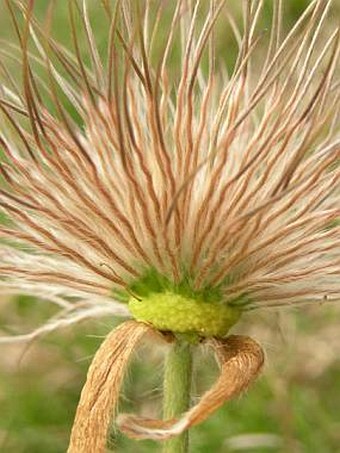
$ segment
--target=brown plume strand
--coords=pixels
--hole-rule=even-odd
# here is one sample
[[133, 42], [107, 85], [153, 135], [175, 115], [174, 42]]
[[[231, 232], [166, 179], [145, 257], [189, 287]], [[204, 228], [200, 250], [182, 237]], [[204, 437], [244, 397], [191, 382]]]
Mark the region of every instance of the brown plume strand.
[[95, 355], [88, 372], [87, 379], [82, 391], [72, 430], [68, 453], [101, 453], [105, 451], [108, 431], [119, 396], [124, 373], [130, 357], [141, 338], [147, 333], [154, 332], [152, 328], [145, 324], [134, 321], [127, 321], [112, 331], [106, 338]]
[[185, 413], [181, 418], [177, 419], [164, 421], [144, 418], [130, 414], [121, 414], [118, 418], [117, 422], [120, 429], [127, 436], [134, 439], [142, 439], [165, 440], [180, 434], [189, 428], [200, 423], [205, 420], [215, 411], [227, 401], [238, 395], [245, 390], [256, 379], [260, 372], [264, 362], [264, 354], [262, 349], [259, 344], [247, 336], [232, 335], [223, 340], [213, 339], [208, 340], [208, 344], [212, 347], [216, 355], [221, 368], [220, 374], [217, 380], [210, 390], [204, 394], [198, 404]]

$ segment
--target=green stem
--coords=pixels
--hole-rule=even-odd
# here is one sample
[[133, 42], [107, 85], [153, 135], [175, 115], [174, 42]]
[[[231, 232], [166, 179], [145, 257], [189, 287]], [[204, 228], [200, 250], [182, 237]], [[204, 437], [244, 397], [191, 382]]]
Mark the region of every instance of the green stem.
[[[189, 408], [190, 400], [191, 383], [192, 375], [192, 345], [188, 342], [176, 339], [167, 357], [164, 380], [164, 405], [163, 414], [164, 420], [174, 419], [184, 413]], [[164, 442], [163, 453], [188, 453], [189, 439], [188, 430], [179, 436]]]

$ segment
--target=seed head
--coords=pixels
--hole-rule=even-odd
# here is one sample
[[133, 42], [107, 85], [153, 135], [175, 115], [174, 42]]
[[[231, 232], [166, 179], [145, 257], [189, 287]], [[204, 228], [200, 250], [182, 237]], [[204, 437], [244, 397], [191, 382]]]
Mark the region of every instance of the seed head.
[[[162, 330], [184, 331], [223, 335], [242, 311], [255, 308], [339, 299], [339, 215], [337, 185], [339, 178], [339, 139], [336, 133], [339, 93], [335, 73], [339, 48], [339, 30], [331, 31], [324, 37], [323, 26], [331, 1], [313, 1], [286, 36], [282, 34], [281, 2], [274, 2], [272, 29], [268, 39], [257, 25], [263, 1], [245, 2], [243, 34], [239, 31], [223, 1], [204, 4], [181, 1], [170, 7], [171, 24], [164, 25], [164, 5], [160, 1], [156, 14], [148, 1], [143, 12], [139, 3], [118, 2], [114, 9], [104, 2], [108, 23], [107, 59], [100, 59], [84, 0], [79, 13], [88, 46], [89, 66], [81, 55], [74, 2], [69, 3], [74, 54], [53, 39], [32, 15], [32, 3], [7, 1], [18, 35], [20, 45], [13, 55], [2, 50], [1, 120], [2, 176], [0, 203], [7, 220], [1, 224], [1, 288], [48, 299], [62, 308], [62, 318], [44, 326], [45, 330], [91, 317], [132, 314]], [[222, 22], [234, 31], [240, 51], [233, 67], [227, 72], [223, 58], [230, 50], [222, 50], [222, 59], [216, 57], [215, 34]], [[188, 320], [188, 313], [199, 320], [209, 304], [218, 308], [210, 323], [225, 317], [225, 325], [216, 329]], [[17, 52], [22, 60], [22, 90], [6, 65], [8, 57], [17, 60]], [[14, 11], [14, 3], [25, 16], [25, 27], [20, 30]], [[267, 39], [266, 53], [257, 54], [259, 45]], [[180, 55], [176, 68], [172, 67], [174, 51]], [[46, 73], [42, 77], [35, 71], [38, 64]], [[155, 62], [155, 44], [162, 49]], [[200, 19], [200, 8], [206, 9], [203, 23]]]

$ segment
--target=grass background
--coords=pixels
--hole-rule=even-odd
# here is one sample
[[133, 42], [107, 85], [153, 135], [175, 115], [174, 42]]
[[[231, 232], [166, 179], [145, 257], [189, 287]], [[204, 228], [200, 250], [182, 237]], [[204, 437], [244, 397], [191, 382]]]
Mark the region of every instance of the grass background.
[[[322, 305], [302, 310], [289, 310], [256, 312], [247, 316], [234, 332], [251, 335], [263, 344], [267, 354], [266, 367], [262, 376], [243, 397], [226, 405], [206, 422], [192, 430], [192, 452], [196, 453], [257, 452], [308, 453], [340, 453], [340, 350], [339, 307]], [[80, 392], [91, 359], [105, 334], [113, 328], [116, 320], [85, 324], [79, 327], [53, 334], [29, 345], [0, 345], [0, 453], [58, 453], [66, 451], [69, 433]], [[147, 414], [155, 414], [161, 407], [161, 379], [165, 346], [145, 343], [132, 362], [126, 381], [120, 409], [124, 411], [131, 410]], [[51, 314], [51, 308], [28, 297], [8, 298], [0, 300], [0, 324], [3, 330], [25, 331], [38, 324]], [[193, 392], [195, 398], [210, 386], [217, 374], [217, 368], [207, 350], [199, 350], [195, 357], [195, 380]], [[54, 16], [54, 35], [66, 45], [70, 45], [67, 6], [68, 1], [57, 0]], [[117, 452], [159, 452], [159, 445], [146, 441], [135, 444], [113, 431], [111, 441]], [[91, 0], [89, 4], [92, 21], [100, 47], [105, 48], [106, 32], [102, 24], [103, 19], [98, 2]], [[0, 39], [10, 41], [15, 39], [4, 0], [0, 1]], [[305, 0], [286, 0], [285, 5], [285, 27], [290, 25], [309, 2]], [[42, 17], [49, 0], [36, 0], [36, 15]], [[340, 2], [336, 0], [330, 21], [334, 21], [340, 10]], [[238, 17], [240, 2], [235, 0], [229, 2]], [[233, 45], [226, 36], [219, 44], [219, 48]], [[267, 10], [262, 27], [268, 27], [270, 20]]]

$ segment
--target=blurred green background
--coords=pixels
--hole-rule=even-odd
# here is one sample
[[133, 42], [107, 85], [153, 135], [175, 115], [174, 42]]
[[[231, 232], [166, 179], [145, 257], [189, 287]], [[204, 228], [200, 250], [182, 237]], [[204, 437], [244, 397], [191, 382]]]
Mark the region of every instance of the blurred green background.
[[[262, 376], [242, 397], [226, 405], [205, 423], [192, 430], [191, 443], [193, 453], [262, 452], [302, 453], [340, 453], [340, 344], [339, 307], [322, 305], [300, 310], [261, 311], [250, 314], [233, 331], [251, 335], [261, 343], [267, 352], [266, 367]], [[92, 357], [106, 333], [112, 329], [116, 321], [87, 322], [78, 328], [66, 329], [29, 344], [0, 345], [0, 453], [60, 453], [65, 451], [79, 395]], [[153, 415], [160, 412], [161, 404], [163, 361], [166, 347], [145, 342], [130, 365], [119, 410]], [[28, 297], [2, 297], [0, 307], [0, 326], [6, 331], [28, 331], [51, 315], [51, 308]], [[208, 350], [196, 352], [193, 396], [198, 397], [214, 380], [218, 370]], [[67, 0], [55, 2], [53, 29], [55, 36], [68, 46], [71, 42], [68, 24]], [[159, 452], [159, 446], [152, 442], [133, 443], [113, 430], [111, 442], [117, 452]], [[100, 48], [105, 49], [106, 29], [102, 26], [103, 16], [99, 1], [88, 1], [93, 25]], [[16, 41], [4, 0], [0, 1], [0, 41]], [[305, 0], [286, 0], [285, 5], [285, 26], [291, 24], [309, 2]], [[50, 0], [37, 0], [35, 8], [37, 16], [42, 17]], [[335, 22], [340, 10], [340, 1], [336, 0], [329, 22]], [[229, 1], [236, 17], [240, 17], [240, 1]], [[268, 27], [270, 22], [269, 8], [265, 8], [263, 28]], [[219, 43], [219, 47], [235, 45], [224, 35], [224, 41]]]

